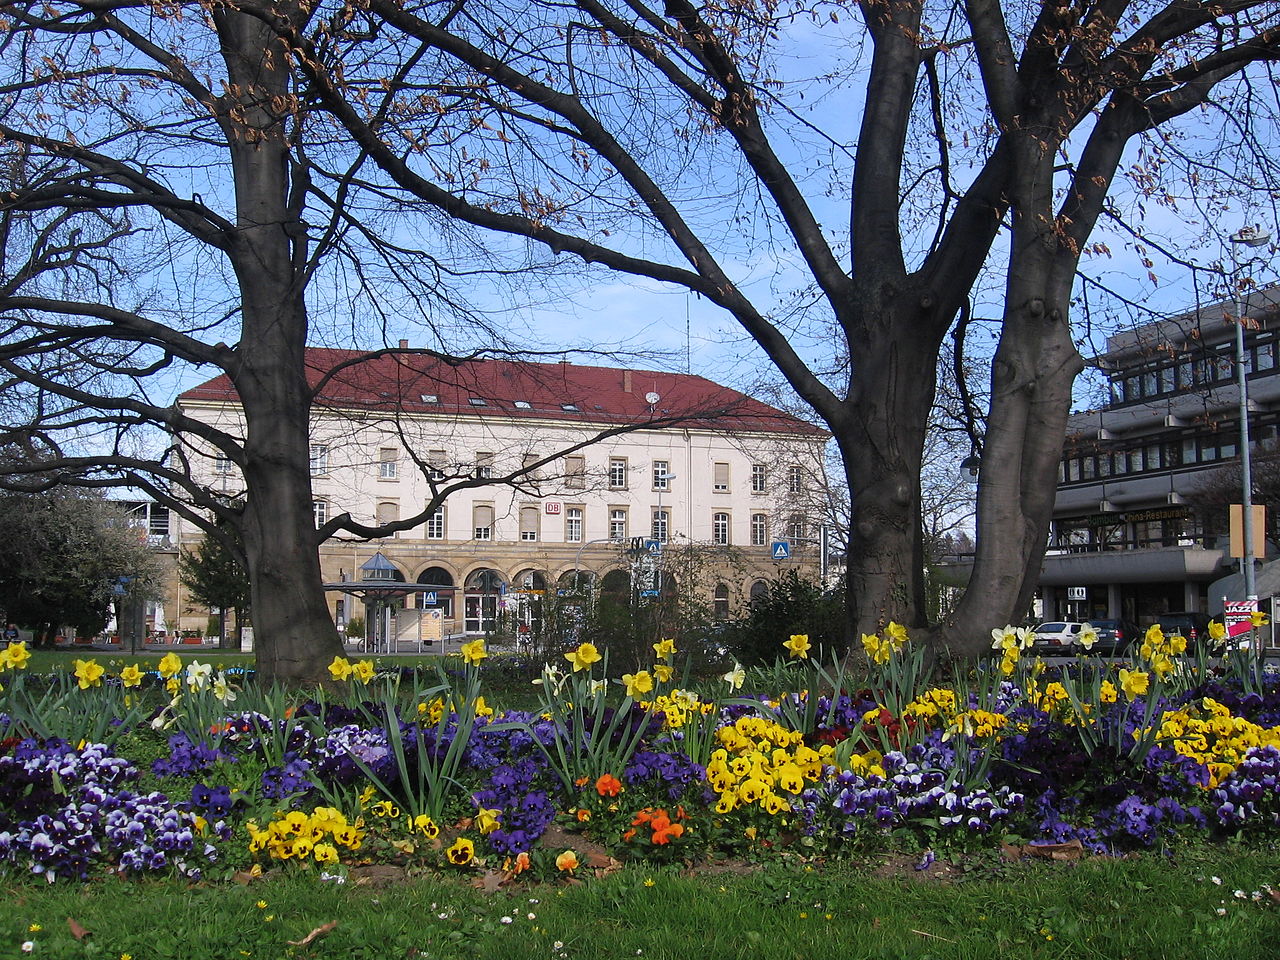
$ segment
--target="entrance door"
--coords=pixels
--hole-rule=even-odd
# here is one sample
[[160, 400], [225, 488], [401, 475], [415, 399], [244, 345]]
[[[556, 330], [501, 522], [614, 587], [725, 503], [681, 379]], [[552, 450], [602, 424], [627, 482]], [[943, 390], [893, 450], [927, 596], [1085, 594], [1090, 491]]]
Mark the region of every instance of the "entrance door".
[[465, 612], [464, 631], [468, 634], [483, 634], [495, 630], [497, 622], [497, 597], [493, 595], [466, 595], [465, 600]]

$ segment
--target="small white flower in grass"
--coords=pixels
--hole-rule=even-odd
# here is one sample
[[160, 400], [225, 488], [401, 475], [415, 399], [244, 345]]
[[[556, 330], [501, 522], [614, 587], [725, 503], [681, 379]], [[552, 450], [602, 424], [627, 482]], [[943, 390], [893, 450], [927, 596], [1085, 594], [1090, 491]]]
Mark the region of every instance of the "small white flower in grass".
[[513, 921], [513, 917], [509, 916], [502, 916], [499, 921], [503, 924], [511, 924]]
[[529, 912], [527, 915], [527, 919], [531, 921], [536, 920], [536, 914], [533, 912]]
[[27, 940], [29, 941], [24, 941], [21, 945], [21, 950], [26, 953], [31, 953], [34, 949], [35, 945], [33, 941]]
[[1215, 876], [1211, 876], [1210, 879], [1213, 884], [1218, 885], [1222, 885], [1223, 881], [1219, 877]]
[[1215, 912], [1219, 916], [1225, 916], [1227, 912], [1226, 907], [1218, 907]]
[[557, 940], [553, 942], [552, 948], [557, 951], [563, 949], [564, 945], [563, 941]]
[[1241, 889], [1234, 890], [1234, 897], [1238, 899], [1247, 899], [1247, 895], [1245, 891]]

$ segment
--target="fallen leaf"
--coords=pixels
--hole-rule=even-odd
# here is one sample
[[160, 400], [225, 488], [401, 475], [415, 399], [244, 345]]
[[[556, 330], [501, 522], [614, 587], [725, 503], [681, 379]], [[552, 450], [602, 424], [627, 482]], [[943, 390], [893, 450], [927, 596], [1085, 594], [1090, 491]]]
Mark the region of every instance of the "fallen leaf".
[[73, 918], [68, 917], [67, 922], [72, 936], [78, 941], [83, 941], [92, 934]]
[[234, 882], [243, 885], [247, 885], [256, 880], [262, 878], [260, 873], [255, 874], [251, 871], [245, 871], [241, 870], [234, 873], [232, 878]]
[[1076, 839], [1065, 843], [1057, 844], [1030, 844], [1023, 848], [1028, 853], [1035, 856], [1058, 861], [1078, 860], [1084, 856], [1084, 849], [1080, 840]]
[[472, 886], [476, 889], [489, 893], [495, 892], [506, 882], [511, 878], [511, 874], [493, 870], [486, 870], [483, 874], [472, 881]]
[[315, 928], [300, 941], [286, 941], [289, 945], [300, 946], [308, 945], [314, 941], [326, 935], [338, 926], [338, 922], [334, 921]]
[[1001, 854], [1004, 859], [1016, 861], [1021, 859], [1024, 855], [1024, 847], [1021, 845], [1001, 843]]

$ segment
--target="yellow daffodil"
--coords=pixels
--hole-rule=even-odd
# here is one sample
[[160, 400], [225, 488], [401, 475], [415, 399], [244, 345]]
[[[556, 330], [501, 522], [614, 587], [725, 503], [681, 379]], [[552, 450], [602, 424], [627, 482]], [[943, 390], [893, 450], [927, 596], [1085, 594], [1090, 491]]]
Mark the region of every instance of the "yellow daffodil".
[[674, 668], [668, 664], [660, 663], [653, 666], [653, 674], [656, 680], [661, 683], [670, 683], [674, 673]]
[[721, 678], [734, 690], [739, 690], [745, 681], [745, 670], [741, 664], [735, 661], [733, 668]]
[[1257, 628], [1269, 624], [1269, 615], [1265, 612], [1260, 610], [1256, 610], [1251, 613], [1251, 627]]
[[476, 640], [463, 644], [460, 648], [460, 652], [463, 657], [466, 664], [471, 665], [477, 665], [488, 656], [485, 647], [485, 643], [483, 638], [477, 638]]
[[1144, 642], [1154, 648], [1157, 648], [1163, 644], [1165, 637], [1162, 629], [1159, 624], [1152, 624], [1145, 633]]
[[158, 663], [157, 668], [161, 676], [167, 680], [176, 676], [182, 669], [182, 663], [179, 657], [171, 651], [164, 656]]
[[1120, 686], [1127, 697], [1131, 700], [1138, 696], [1147, 694], [1149, 687], [1149, 674], [1141, 671], [1131, 671], [1122, 668], [1119, 672]]
[[127, 688], [136, 687], [140, 686], [144, 675], [140, 668], [135, 664], [130, 664], [121, 670], [120, 676], [123, 686]]
[[372, 660], [360, 660], [353, 664], [353, 675], [362, 682], [368, 683], [374, 677], [375, 671], [374, 665]]
[[909, 640], [907, 628], [903, 625], [893, 621], [890, 621], [884, 630], [884, 637], [893, 644], [895, 649], [899, 649], [905, 645]]
[[791, 636], [789, 640], [784, 643], [784, 647], [789, 650], [792, 656], [807, 659], [811, 645], [807, 634], [797, 634]]
[[344, 681], [350, 678], [353, 671], [353, 666], [347, 659], [341, 656], [335, 656], [332, 662], [328, 665], [328, 669], [332, 677], [335, 681]]
[[85, 690], [92, 686], [99, 686], [103, 675], [105, 671], [103, 667], [95, 661], [77, 659], [73, 661], [74, 673], [80, 689]]
[[501, 824], [501, 810], [497, 808], [491, 809], [480, 807], [477, 812], [475, 819], [475, 824], [480, 833], [486, 836], [499, 828]]
[[660, 659], [670, 659], [674, 654], [676, 649], [674, 639], [670, 638], [666, 638], [652, 645], [656, 656]]
[[584, 642], [575, 649], [564, 655], [567, 660], [572, 664], [574, 672], [590, 669], [592, 664], [600, 661], [602, 657], [595, 645], [589, 642]]
[[30, 659], [31, 655], [25, 641], [17, 641], [10, 644], [4, 651], [0, 651], [7, 665], [15, 669], [24, 669]]
[[627, 696], [637, 700], [642, 695], [653, 690], [654, 686], [653, 677], [646, 671], [641, 670], [634, 674], [624, 674], [621, 681], [625, 687]]
[[1215, 643], [1222, 643], [1227, 637], [1227, 629], [1224, 623], [1217, 620], [1212, 620], [1208, 626], [1208, 631], [1210, 639]]

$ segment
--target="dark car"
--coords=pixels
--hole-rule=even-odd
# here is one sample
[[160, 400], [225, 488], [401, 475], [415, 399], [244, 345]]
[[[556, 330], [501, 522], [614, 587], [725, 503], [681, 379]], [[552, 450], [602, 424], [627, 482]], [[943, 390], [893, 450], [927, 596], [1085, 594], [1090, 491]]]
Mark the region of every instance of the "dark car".
[[1208, 629], [1210, 618], [1207, 614], [1197, 611], [1187, 611], [1163, 614], [1155, 619], [1165, 636], [1181, 635], [1187, 639], [1189, 647], [1198, 641], [1207, 642], [1209, 638]]
[[1089, 622], [1098, 636], [1089, 653], [1107, 656], [1113, 656], [1125, 653], [1130, 644], [1140, 640], [1142, 633], [1134, 622], [1121, 619], [1096, 619]]

